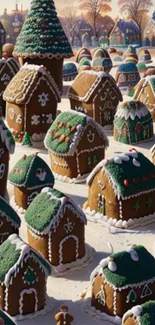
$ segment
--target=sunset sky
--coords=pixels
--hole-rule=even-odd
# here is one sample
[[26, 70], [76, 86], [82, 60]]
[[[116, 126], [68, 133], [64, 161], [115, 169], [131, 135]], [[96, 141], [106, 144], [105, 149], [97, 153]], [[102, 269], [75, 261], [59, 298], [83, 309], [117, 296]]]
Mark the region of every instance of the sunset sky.
[[[11, 11], [15, 8], [15, 5], [17, 2], [20, 8], [23, 3], [24, 9], [26, 9], [30, 7], [30, 4], [31, 0], [0, 0], [0, 14], [2, 14], [4, 10], [4, 8], [7, 8], [9, 13]], [[112, 0], [112, 6], [113, 10], [112, 14], [114, 14], [116, 16], [118, 13], [117, 6], [118, 0]], [[56, 6], [58, 2], [60, 3], [62, 1], [62, 5], [64, 2], [64, 0], [59, 0], [55, 0], [55, 2]], [[154, 10], [155, 8], [155, 0], [152, 0], [152, 1], [154, 5]]]
[[[11, 11], [15, 8], [15, 4], [18, 3], [20, 8], [23, 3], [24, 9], [25, 9], [29, 8], [31, 0], [4, 0], [6, 1], [0, 0], [0, 14], [2, 14], [4, 10], [4, 8], [7, 8], [9, 13]], [[117, 8], [117, 4], [118, 0], [112, 0], [113, 8], [113, 9], [115, 12], [116, 13]], [[59, 1], [60, 4], [60, 1], [64, 2], [64, 0], [60, 0], [55, 0], [55, 4], [57, 4], [57, 1]]]

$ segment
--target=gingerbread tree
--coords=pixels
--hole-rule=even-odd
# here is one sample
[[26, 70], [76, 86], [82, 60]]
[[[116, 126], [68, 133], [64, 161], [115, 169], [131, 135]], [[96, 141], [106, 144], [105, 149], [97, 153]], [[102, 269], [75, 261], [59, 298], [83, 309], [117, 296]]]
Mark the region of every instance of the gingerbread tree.
[[24, 135], [22, 144], [24, 147], [24, 145], [28, 146], [32, 146], [31, 138], [30, 137], [27, 131], [26, 131]]
[[30, 12], [27, 17], [20, 33], [17, 39], [13, 54], [18, 58], [21, 65], [25, 62], [33, 64], [42, 64], [46, 66], [49, 71], [50, 71], [58, 86], [61, 88], [62, 78], [62, 71], [63, 59], [70, 57], [73, 55], [69, 42], [66, 36], [59, 20], [53, 0], [32, 0]]

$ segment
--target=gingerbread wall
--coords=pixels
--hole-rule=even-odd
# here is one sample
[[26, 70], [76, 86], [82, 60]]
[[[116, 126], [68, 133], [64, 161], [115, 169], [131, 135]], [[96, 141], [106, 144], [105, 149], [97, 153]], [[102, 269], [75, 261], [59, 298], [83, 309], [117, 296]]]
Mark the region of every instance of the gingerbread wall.
[[10, 235], [16, 233], [18, 234], [19, 230], [12, 225], [11, 222], [7, 221], [7, 217], [6, 219], [5, 216], [2, 217], [0, 212], [0, 244], [2, 244], [9, 236]]
[[77, 172], [76, 157], [74, 153], [74, 156], [64, 156], [60, 157], [53, 153], [49, 151], [50, 158], [51, 162], [51, 170], [55, 173], [59, 174], [63, 176], [66, 176], [70, 178], [76, 178], [77, 176]]
[[43, 77], [37, 83], [32, 91], [32, 97], [30, 97], [30, 101], [26, 104], [25, 103], [26, 113], [26, 129], [30, 136], [31, 136], [35, 133], [40, 135], [40, 133], [44, 133], [46, 134], [48, 129], [49, 129], [56, 116], [57, 102], [55, 96], [49, 86], [46, 79]]
[[147, 86], [142, 90], [140, 96], [138, 93], [137, 96], [138, 100], [139, 100], [145, 103], [145, 104], [150, 111], [151, 114], [154, 122], [155, 122], [155, 105], [154, 107], [155, 101], [155, 94], [153, 94], [151, 87], [148, 83]]
[[126, 220], [143, 217], [153, 214], [155, 210], [155, 201], [154, 199], [155, 195], [155, 191], [150, 191], [152, 192], [141, 194], [143, 195], [135, 196], [126, 200], [122, 200], [122, 210], [123, 220]]
[[[13, 281], [12, 285], [9, 286], [8, 305], [8, 309], [5, 311], [8, 313], [12, 316], [19, 314], [19, 309], [21, 306], [21, 299], [20, 301], [22, 291], [25, 290], [32, 290], [32, 293], [26, 294], [25, 292], [24, 299], [23, 314], [28, 314], [26, 313], [34, 312], [34, 307], [35, 299], [34, 291], [37, 293], [38, 305], [37, 311], [43, 309], [45, 304], [46, 284], [45, 274], [44, 273], [40, 267], [38, 262], [31, 258], [28, 258], [27, 262], [23, 262], [23, 268], [19, 267], [19, 271]], [[23, 279], [24, 275], [24, 273], [27, 269], [28, 266], [32, 268], [35, 272], [38, 279], [39, 280], [32, 284], [24, 283]], [[16, 299], [13, 299], [13, 298], [16, 293]], [[3, 300], [3, 302], [3, 307], [5, 304]], [[6, 297], [6, 292], [5, 295], [4, 300]]]
[[[70, 99], [70, 101], [71, 109], [77, 111], [77, 112], [81, 112], [85, 114], [90, 117], [94, 118], [93, 113], [93, 111], [92, 102], [88, 102], [88, 103], [77, 101], [79, 100]], [[81, 109], [82, 107], [83, 109], [83, 110]]]
[[96, 128], [91, 125], [92, 124], [88, 125], [86, 129], [78, 146], [77, 157], [78, 165], [80, 172], [81, 175], [87, 174], [91, 172], [94, 168], [105, 156], [105, 145], [102, 135], [101, 137], [96, 129]]
[[[60, 216], [60, 223], [55, 232], [51, 228], [51, 237], [50, 235], [51, 244], [50, 251], [49, 248], [49, 240], [50, 230], [48, 235], [36, 236], [34, 233], [34, 237], [28, 229], [28, 241], [29, 245], [39, 252], [52, 264], [56, 266], [60, 264], [60, 259], [61, 259], [60, 255], [62, 254], [62, 264], [69, 263], [76, 260], [76, 248], [75, 241], [74, 237], [77, 237], [79, 241], [78, 254], [78, 258], [82, 258], [85, 254], [85, 243], [84, 236], [85, 238], [84, 225], [80, 220], [81, 219], [76, 217], [73, 211], [67, 208], [62, 219]], [[50, 255], [53, 259], [51, 261]], [[63, 239], [66, 238], [66, 240]]]
[[9, 128], [14, 130], [20, 133], [24, 130], [24, 119], [25, 109], [24, 105], [19, 105], [19, 106], [15, 104], [7, 102], [6, 105], [6, 117], [7, 123]]
[[99, 209], [99, 200], [100, 200], [99, 196], [101, 196], [105, 197], [104, 204], [104, 213], [108, 218], [119, 219], [119, 205], [111, 184], [108, 179], [105, 173], [100, 170], [95, 176], [90, 186], [89, 185], [88, 200], [85, 204], [84, 208], [90, 207], [91, 210], [95, 210], [96, 212], [100, 212]]

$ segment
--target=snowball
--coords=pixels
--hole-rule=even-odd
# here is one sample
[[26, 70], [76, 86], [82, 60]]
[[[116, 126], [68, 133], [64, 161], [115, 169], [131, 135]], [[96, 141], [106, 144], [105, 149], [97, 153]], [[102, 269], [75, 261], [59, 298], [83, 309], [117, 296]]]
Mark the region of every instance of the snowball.
[[115, 272], [117, 269], [116, 263], [114, 261], [110, 261], [108, 264], [108, 267], [110, 271]]

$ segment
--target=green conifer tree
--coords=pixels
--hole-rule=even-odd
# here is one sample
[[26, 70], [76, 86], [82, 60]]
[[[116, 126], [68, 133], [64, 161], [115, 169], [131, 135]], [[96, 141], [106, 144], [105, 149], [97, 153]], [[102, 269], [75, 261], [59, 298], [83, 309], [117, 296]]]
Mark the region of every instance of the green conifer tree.
[[14, 55], [18, 57], [29, 57], [54, 58], [64, 58], [71, 57], [73, 54], [68, 40], [66, 36], [59, 20], [53, 0], [32, 0], [30, 12], [27, 17], [20, 33], [17, 39], [14, 51]]
[[25, 146], [23, 145], [32, 146], [31, 138], [30, 137], [27, 131], [26, 131], [24, 135], [22, 145]]

